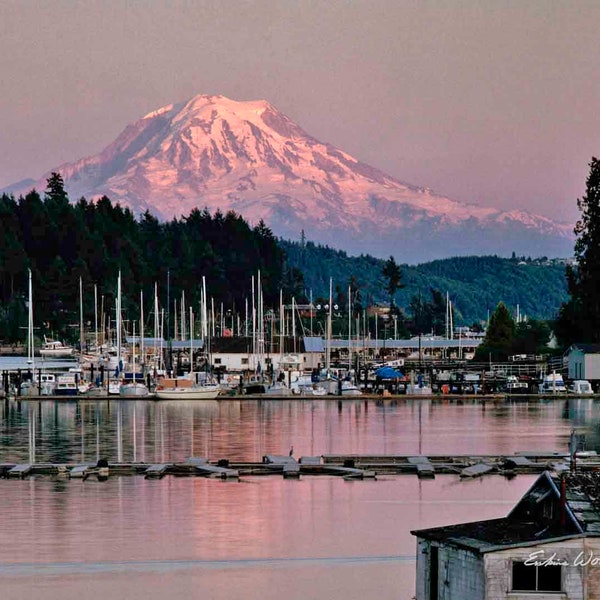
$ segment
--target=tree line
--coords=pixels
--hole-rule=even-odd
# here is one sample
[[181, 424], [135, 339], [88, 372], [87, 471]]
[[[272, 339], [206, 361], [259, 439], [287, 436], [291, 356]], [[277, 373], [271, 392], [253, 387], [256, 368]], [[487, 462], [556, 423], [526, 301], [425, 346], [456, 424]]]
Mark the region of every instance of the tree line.
[[222, 303], [230, 309], [244, 310], [246, 299], [251, 296], [251, 279], [260, 270], [265, 303], [277, 303], [280, 289], [292, 292], [301, 282], [301, 276], [296, 270], [286, 268], [284, 252], [268, 227], [262, 222], [252, 228], [240, 215], [233, 212], [211, 214], [206, 210], [193, 210], [188, 216], [162, 223], [147, 211], [137, 219], [130, 210], [112, 202], [105, 196], [94, 202], [82, 198], [73, 205], [69, 200], [61, 174], [52, 173], [43, 197], [35, 190], [17, 199], [4, 193], [0, 198], [0, 339], [8, 343], [24, 339], [27, 320], [26, 302], [28, 269], [32, 270], [34, 318], [37, 336], [53, 334], [68, 339], [78, 336], [79, 312], [79, 279], [83, 281], [85, 322], [94, 323], [94, 286], [107, 312], [114, 306], [117, 275], [121, 270], [123, 290], [123, 312], [130, 318], [139, 318], [140, 291], [144, 291], [145, 314], [149, 314], [154, 300], [154, 285], [158, 286], [161, 307], [185, 293], [187, 304], [196, 308], [200, 299], [202, 275], [206, 277], [209, 294], [218, 306]]

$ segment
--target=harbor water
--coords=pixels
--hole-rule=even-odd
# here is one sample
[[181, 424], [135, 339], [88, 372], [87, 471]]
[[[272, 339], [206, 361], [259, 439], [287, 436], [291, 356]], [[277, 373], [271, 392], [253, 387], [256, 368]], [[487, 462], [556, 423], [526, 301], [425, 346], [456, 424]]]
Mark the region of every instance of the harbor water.
[[[61, 479], [47, 475], [18, 480], [0, 480], [0, 504], [4, 513], [4, 543], [0, 545], [0, 569], [3, 600], [34, 599], [54, 600], [116, 598], [154, 600], [173, 598], [258, 599], [344, 599], [411, 600], [415, 591], [415, 541], [409, 530], [505, 515], [535, 479], [522, 474], [510, 480], [496, 475], [466, 481], [450, 474], [423, 481], [412, 475], [383, 475], [376, 480], [350, 481], [328, 476], [303, 476], [300, 480], [284, 479], [280, 475], [243, 477], [238, 481], [169, 476], [156, 481], [138, 476], [112, 476], [106, 481]], [[566, 451], [572, 429], [592, 432], [599, 412], [592, 399], [543, 400], [527, 403], [433, 400], [335, 400], [111, 401], [4, 401], [0, 406], [0, 462], [93, 462], [97, 460], [160, 462], [181, 461], [191, 456], [258, 462], [263, 455], [293, 453], [295, 457], [334, 454], [508, 454], [518, 451]]]

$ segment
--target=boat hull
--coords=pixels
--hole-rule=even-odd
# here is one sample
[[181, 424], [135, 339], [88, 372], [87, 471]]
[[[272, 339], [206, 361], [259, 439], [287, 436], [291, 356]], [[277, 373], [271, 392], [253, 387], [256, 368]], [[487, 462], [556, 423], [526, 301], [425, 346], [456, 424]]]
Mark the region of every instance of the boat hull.
[[220, 386], [196, 386], [198, 387], [176, 388], [156, 389], [155, 398], [169, 400], [169, 399], [186, 400], [208, 400], [215, 399], [219, 394], [220, 390]]
[[138, 383], [129, 383], [120, 385], [119, 390], [119, 395], [129, 397], [143, 397], [149, 395], [149, 391], [146, 385]]
[[74, 352], [74, 348], [65, 348], [57, 350], [48, 350], [40, 349], [40, 355], [44, 357], [60, 358], [64, 358], [72, 356]]

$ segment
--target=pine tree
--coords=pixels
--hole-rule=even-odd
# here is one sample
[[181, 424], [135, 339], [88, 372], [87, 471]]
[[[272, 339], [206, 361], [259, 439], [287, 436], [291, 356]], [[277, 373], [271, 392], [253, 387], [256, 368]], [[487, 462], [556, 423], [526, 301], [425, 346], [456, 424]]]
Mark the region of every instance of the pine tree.
[[506, 305], [500, 301], [490, 319], [483, 342], [478, 348], [476, 354], [476, 360], [487, 360], [490, 358], [496, 361], [504, 361], [512, 351], [515, 335], [515, 323]]
[[395, 311], [395, 298], [396, 292], [404, 287], [402, 280], [402, 275], [400, 267], [396, 263], [393, 257], [391, 255], [384, 265], [382, 270], [382, 274], [387, 281], [386, 288], [390, 298], [390, 311], [393, 315]]
[[570, 300], [561, 307], [556, 329], [559, 339], [564, 346], [575, 341], [596, 343], [600, 342], [600, 161], [594, 156], [590, 163], [590, 169], [586, 184], [586, 194], [576, 202], [581, 214], [574, 230], [576, 236], [575, 249], [576, 268], [567, 267], [567, 278]]

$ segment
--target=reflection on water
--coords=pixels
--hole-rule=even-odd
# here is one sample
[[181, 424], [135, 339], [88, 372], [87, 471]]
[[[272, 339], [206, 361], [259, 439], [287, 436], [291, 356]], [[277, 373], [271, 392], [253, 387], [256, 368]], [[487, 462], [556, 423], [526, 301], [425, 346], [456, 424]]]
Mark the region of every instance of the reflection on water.
[[0, 450], [3, 462], [85, 462], [104, 457], [112, 461], [162, 462], [183, 460], [190, 456], [204, 456], [210, 459], [228, 458], [233, 460], [260, 461], [264, 454], [287, 454], [292, 445], [296, 455], [349, 454], [473, 454], [512, 453], [519, 450], [566, 451], [571, 428], [592, 428], [598, 420], [599, 407], [591, 398], [529, 403], [446, 402], [425, 400], [384, 401], [356, 400], [333, 401], [329, 400], [237, 400], [190, 402], [182, 401], [85, 401], [81, 402], [29, 401], [0, 404]]
[[[409, 530], [505, 515], [535, 478], [521, 475], [511, 480], [496, 476], [467, 481], [448, 475], [425, 481], [406, 475], [381, 477], [376, 481], [347, 481], [330, 477], [303, 477], [298, 481], [275, 476], [242, 478], [239, 482], [168, 476], [161, 480], [146, 480], [140, 476], [111, 477], [106, 482], [59, 479], [43, 476], [20, 480], [0, 480], [0, 500], [5, 517], [10, 516], [10, 537], [0, 547], [1, 599], [98, 599], [108, 597], [153, 600], [184, 598], [303, 600], [307, 598], [409, 600], [414, 594], [414, 540]], [[332, 400], [187, 402], [111, 401], [3, 403], [0, 408], [0, 462], [35, 461], [69, 462], [111, 460], [156, 462], [183, 460], [191, 455], [257, 461], [265, 454], [286, 454], [293, 444], [296, 456], [327, 454], [477, 454], [510, 453], [520, 450], [566, 451], [571, 428], [591, 428], [599, 416], [593, 400], [571, 400], [505, 404], [466, 402]]]

